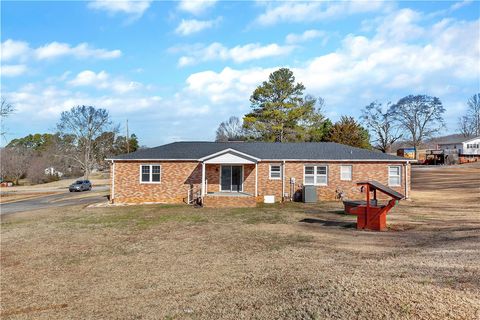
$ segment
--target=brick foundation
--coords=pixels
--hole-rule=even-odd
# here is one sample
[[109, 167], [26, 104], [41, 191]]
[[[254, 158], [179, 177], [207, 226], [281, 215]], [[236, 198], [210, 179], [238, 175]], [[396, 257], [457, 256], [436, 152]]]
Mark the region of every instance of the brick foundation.
[[255, 207], [257, 204], [256, 198], [253, 196], [221, 196], [207, 195], [204, 199], [204, 207], [223, 207], [225, 208], [230, 207]]

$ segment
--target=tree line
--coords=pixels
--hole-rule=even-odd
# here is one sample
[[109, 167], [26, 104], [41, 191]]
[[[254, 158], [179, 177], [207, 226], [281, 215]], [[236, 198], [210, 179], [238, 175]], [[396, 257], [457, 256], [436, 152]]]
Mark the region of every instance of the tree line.
[[[93, 169], [102, 169], [106, 166], [105, 159], [109, 156], [136, 151], [139, 147], [138, 140], [134, 133], [128, 137], [119, 134], [119, 125], [114, 125], [107, 110], [90, 106], [77, 106], [62, 113], [56, 127], [56, 133], [30, 134], [24, 137], [11, 140], [6, 147], [1, 150], [0, 173], [2, 180], [10, 180], [17, 184], [20, 178], [27, 177], [33, 183], [40, 183], [55, 180], [59, 178], [56, 174], [45, 173], [45, 169], [52, 167], [65, 174], [75, 177], [82, 175], [87, 179]], [[15, 110], [11, 106], [9, 115]]]
[[[306, 87], [301, 83], [296, 82], [292, 71], [287, 68], [282, 68], [269, 75], [268, 79], [256, 88], [250, 97], [251, 111], [240, 118], [232, 117], [220, 124], [216, 132], [216, 141], [229, 141], [234, 140], [280, 142], [335, 142], [362, 148], [378, 150], [385, 153], [390, 152], [393, 144], [400, 139], [409, 142], [416, 148], [427, 139], [437, 134], [445, 125], [443, 117], [445, 109], [439, 98], [426, 95], [409, 95], [399, 99], [396, 103], [375, 101], [362, 108], [360, 119], [344, 115], [334, 123], [325, 116], [325, 99], [305, 94]], [[92, 169], [105, 167], [105, 157], [136, 151], [139, 147], [138, 138], [133, 134], [128, 137], [119, 135], [119, 126], [113, 123], [107, 110], [90, 106], [75, 106], [71, 110], [63, 112], [53, 134], [31, 134], [22, 138], [14, 139], [1, 151], [0, 178], [4, 180], [13, 180], [17, 183], [20, 178], [27, 176], [35, 183], [57, 178], [45, 175], [45, 168], [54, 167], [63, 172], [75, 176], [83, 175], [87, 179]], [[458, 130], [465, 136], [480, 136], [480, 92], [468, 99], [466, 113], [458, 119]], [[0, 111], [1, 123], [0, 134], [5, 139], [5, 120], [15, 112], [15, 108], [2, 97]]]
[[[251, 112], [244, 115], [242, 119], [233, 116], [220, 124], [216, 132], [216, 141], [230, 141], [234, 140], [251, 141], [284, 142], [335, 142], [366, 149], [375, 149], [385, 153], [390, 152], [393, 144], [401, 139], [410, 143], [414, 148], [418, 148], [422, 142], [440, 132], [445, 126], [444, 115], [445, 109], [439, 98], [426, 95], [409, 95], [400, 99], [395, 103], [384, 103], [375, 101], [362, 108], [360, 117], [358, 121], [353, 117], [344, 115], [335, 124], [325, 116], [325, 100], [304, 93], [306, 89], [302, 83], [296, 82], [292, 71], [287, 68], [282, 68], [270, 74], [268, 80], [264, 82], [255, 89], [250, 98]], [[479, 129], [480, 121], [480, 94], [476, 94], [468, 102], [468, 114], [461, 118], [461, 131], [466, 135], [480, 135]]]

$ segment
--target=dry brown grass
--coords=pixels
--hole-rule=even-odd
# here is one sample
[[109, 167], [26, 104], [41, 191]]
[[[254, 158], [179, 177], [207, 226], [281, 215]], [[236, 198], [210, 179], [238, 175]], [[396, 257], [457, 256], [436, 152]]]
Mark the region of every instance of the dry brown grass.
[[42, 197], [55, 194], [57, 194], [60, 192], [36, 192], [32, 193], [26, 192], [22, 192], [18, 193], [4, 193], [0, 194], [0, 203], [5, 203], [23, 200], [35, 198]]
[[[341, 203], [325, 203], [314, 205], [292, 204], [268, 206], [254, 209], [195, 209], [190, 207], [150, 205], [134, 207], [94, 208], [69, 207], [11, 215], [2, 220], [1, 236], [1, 303], [2, 319], [66, 319], [240, 319], [479, 319], [480, 314], [480, 229], [478, 187], [465, 186], [479, 170], [471, 167], [458, 170], [451, 178], [457, 188], [414, 188], [412, 201], [403, 201], [389, 216], [390, 231], [382, 233], [358, 231], [353, 228], [355, 217], [340, 214]], [[429, 180], [443, 179], [443, 169], [415, 172], [416, 178]]]

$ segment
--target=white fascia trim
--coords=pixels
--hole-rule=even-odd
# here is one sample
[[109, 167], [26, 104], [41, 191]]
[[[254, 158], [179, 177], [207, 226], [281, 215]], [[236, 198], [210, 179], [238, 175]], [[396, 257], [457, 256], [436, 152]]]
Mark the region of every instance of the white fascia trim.
[[480, 139], [480, 136], [476, 137], [474, 137], [468, 140], [464, 141], [463, 142], [463, 143], [467, 143], [475, 140]]
[[107, 161], [144, 161], [151, 162], [168, 161], [189, 161], [196, 162], [200, 160], [196, 159], [114, 159], [108, 158], [110, 159], [104, 159]]
[[[410, 159], [356, 159], [283, 159], [262, 159], [258, 158], [233, 150], [235, 152], [255, 160], [258, 162], [272, 162], [287, 161], [294, 162], [292, 161], [313, 162], [405, 162], [409, 163], [418, 162], [418, 160]], [[217, 153], [198, 159], [115, 159], [109, 158], [104, 160], [109, 161], [147, 161], [151, 162], [160, 161], [189, 161], [200, 162], [218, 154]], [[225, 151], [230, 149], [226, 149]]]
[[319, 163], [324, 162], [415, 162], [418, 160], [406, 159], [381, 159], [383, 160], [377, 159], [287, 159], [283, 160], [273, 159], [263, 159], [260, 161], [264, 162], [269, 161], [273, 162], [277, 161], [290, 161], [313, 162]]
[[236, 153], [238, 154], [254, 160], [258, 161], [262, 160], [258, 158], [242, 152], [236, 150], [231, 148], [228, 148], [223, 150], [209, 155], [202, 158], [198, 159], [198, 161], [204, 161], [219, 155], [230, 152]]

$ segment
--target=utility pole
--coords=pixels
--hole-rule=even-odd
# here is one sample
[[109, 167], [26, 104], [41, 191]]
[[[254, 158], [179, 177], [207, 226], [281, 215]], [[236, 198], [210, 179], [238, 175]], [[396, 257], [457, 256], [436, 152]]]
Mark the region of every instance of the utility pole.
[[126, 141], [127, 153], [129, 153], [129, 135], [128, 122], [128, 118], [126, 121]]

